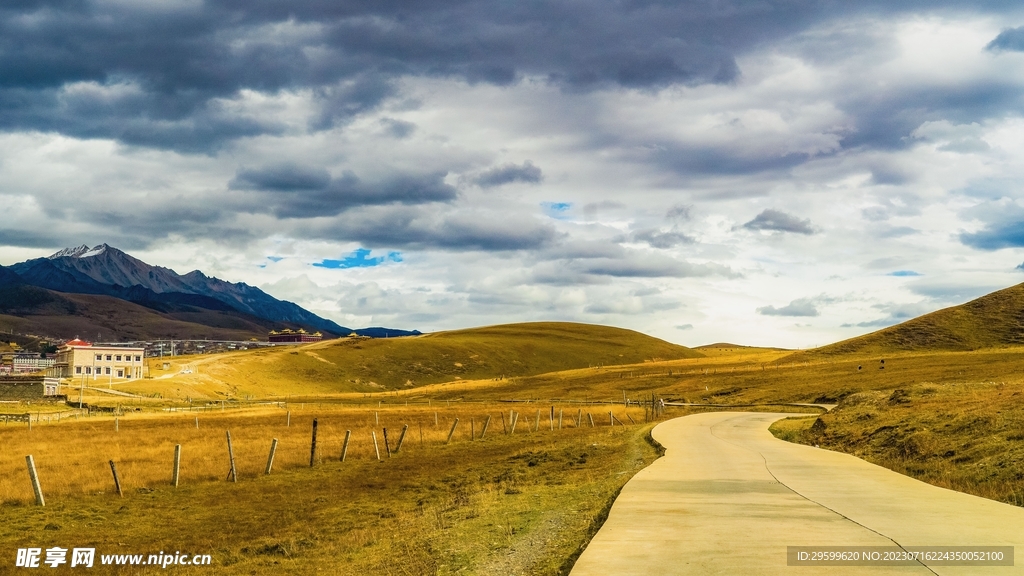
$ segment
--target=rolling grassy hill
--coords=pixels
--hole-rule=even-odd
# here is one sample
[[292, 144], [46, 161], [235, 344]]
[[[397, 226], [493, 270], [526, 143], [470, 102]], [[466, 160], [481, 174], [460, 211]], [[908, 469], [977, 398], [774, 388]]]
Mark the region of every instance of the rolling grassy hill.
[[964, 304], [936, 311], [872, 333], [796, 354], [792, 358], [855, 354], [879, 354], [900, 352], [949, 351], [965, 351], [997, 347], [1024, 345], [1024, 283], [983, 296]]
[[232, 394], [274, 395], [393, 390], [452, 381], [518, 377], [598, 365], [629, 364], [658, 359], [662, 360], [701, 357], [699, 352], [632, 331], [604, 326], [568, 323], [523, 323], [435, 333], [413, 337], [382, 339], [356, 338], [222, 355], [195, 360], [201, 367], [192, 374], [176, 376], [172, 381], [158, 380], [133, 382], [133, 388], [149, 393], [169, 389], [169, 382], [197, 395], [217, 389]]

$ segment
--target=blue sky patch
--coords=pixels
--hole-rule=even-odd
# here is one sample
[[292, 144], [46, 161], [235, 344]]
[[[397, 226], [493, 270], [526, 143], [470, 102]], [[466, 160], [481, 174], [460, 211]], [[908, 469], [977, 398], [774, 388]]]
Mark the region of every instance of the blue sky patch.
[[371, 250], [363, 248], [358, 248], [341, 260], [325, 259], [317, 263], [313, 263], [313, 266], [331, 269], [340, 269], [366, 267], [372, 267], [377, 266], [386, 262], [400, 262], [403, 260], [400, 252], [394, 251], [389, 252], [384, 256], [370, 257]]
[[541, 205], [547, 215], [553, 218], [560, 219], [568, 219], [569, 217], [567, 213], [572, 206], [572, 203], [566, 202], [543, 202]]
[[899, 271], [895, 271], [888, 274], [889, 276], [902, 277], [906, 277], [921, 276], [922, 274], [909, 270], [901, 270]]
[[[267, 256], [266, 259], [272, 262], [277, 262], [282, 261], [285, 257], [273, 256]], [[264, 269], [269, 265], [265, 262], [257, 265], [258, 268]]]

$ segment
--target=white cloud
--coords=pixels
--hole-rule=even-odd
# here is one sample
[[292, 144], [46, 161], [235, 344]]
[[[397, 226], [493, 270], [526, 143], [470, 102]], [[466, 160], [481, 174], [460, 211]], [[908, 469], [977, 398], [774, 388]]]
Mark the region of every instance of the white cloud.
[[[394, 92], [332, 126], [319, 126], [326, 96], [311, 89], [245, 90], [216, 100], [218, 116], [272, 127], [197, 153], [128, 145], [110, 139], [62, 136], [54, 132], [8, 130], [0, 135], [0, 179], [7, 223], [0, 232], [0, 263], [8, 264], [71, 245], [110, 242], [145, 260], [184, 272], [197, 268], [231, 281], [245, 281], [349, 326], [383, 325], [424, 331], [523, 320], [557, 319], [612, 323], [691, 345], [720, 341], [796, 347], [832, 341], [1019, 281], [1020, 245], [984, 251], [963, 244], [961, 233], [1003, 232], [1024, 204], [1023, 125], [1017, 117], [1024, 80], [1024, 58], [983, 50], [1001, 28], [989, 17], [922, 15], [880, 21], [853, 17], [814, 26], [737, 57], [741, 74], [733, 83], [572, 91], [538, 74], [507, 85], [462, 81], [456, 76], [405, 76], [395, 80]], [[338, 179], [347, 169], [369, 183], [409, 174], [441, 174], [456, 197], [410, 205], [343, 206], [341, 213], [282, 218], [267, 214], [254, 191], [228, 188], [240, 170], [295, 163]], [[403, 261], [385, 266], [330, 270], [311, 263], [341, 257], [359, 248], [402, 251]], [[83, 82], [65, 87], [80, 103], [132, 99], [136, 85]], [[275, 30], [266, 40], [285, 44], [320, 32], [294, 24]], [[541, 206], [571, 205], [552, 219]], [[362, 90], [364, 85], [338, 83], [331, 90]], [[830, 294], [828, 305], [805, 294]], [[921, 278], [888, 275], [913, 269]], [[495, 186], [477, 186], [489, 173]], [[751, 232], [748, 228], [798, 233]]]

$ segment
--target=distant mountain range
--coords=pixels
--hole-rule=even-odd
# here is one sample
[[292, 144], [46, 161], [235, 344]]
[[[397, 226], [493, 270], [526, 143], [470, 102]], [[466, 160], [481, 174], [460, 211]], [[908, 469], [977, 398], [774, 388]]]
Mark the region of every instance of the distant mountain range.
[[[411, 335], [420, 332], [384, 328], [350, 329], [312, 313], [291, 302], [276, 299], [259, 289], [244, 283], [232, 283], [208, 276], [197, 270], [181, 275], [167, 268], [150, 265], [116, 248], [103, 244], [91, 248], [85, 245], [62, 250], [48, 257], [33, 259], [7, 267], [0, 266], [0, 314], [20, 317], [74, 315], [93, 309], [104, 299], [68, 298], [44, 292], [105, 297], [127, 301], [172, 320], [183, 321], [219, 330], [264, 331], [262, 329], [290, 327], [324, 332], [327, 337], [353, 333], [375, 337]], [[161, 322], [149, 317], [143, 322], [150, 327], [143, 336], [138, 330], [119, 330], [110, 326], [123, 337], [161, 337], [151, 331]], [[169, 331], [180, 334], [171, 337], [181, 337], [181, 326]], [[133, 309], [136, 315], [145, 314]]]

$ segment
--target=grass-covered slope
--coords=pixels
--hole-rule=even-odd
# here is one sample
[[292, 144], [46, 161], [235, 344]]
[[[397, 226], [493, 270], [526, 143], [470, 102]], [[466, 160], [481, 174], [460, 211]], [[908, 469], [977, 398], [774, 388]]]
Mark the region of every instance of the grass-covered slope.
[[823, 355], [839, 355], [857, 353], [889, 353], [911, 351], [963, 351], [1024, 344], [1024, 283], [983, 296], [961, 305], [944, 309], [859, 337], [828, 345], [802, 354]]
[[[280, 395], [397, 389], [451, 381], [517, 377], [598, 365], [628, 364], [658, 359], [664, 360], [697, 357], [702, 355], [691, 349], [628, 330], [604, 326], [568, 323], [525, 323], [434, 333], [421, 336], [387, 339], [348, 338], [309, 345], [283, 347], [218, 356], [215, 361], [204, 361], [193, 379], [208, 379], [230, 384], [240, 393]], [[189, 376], [179, 376], [175, 380], [188, 381]]]

